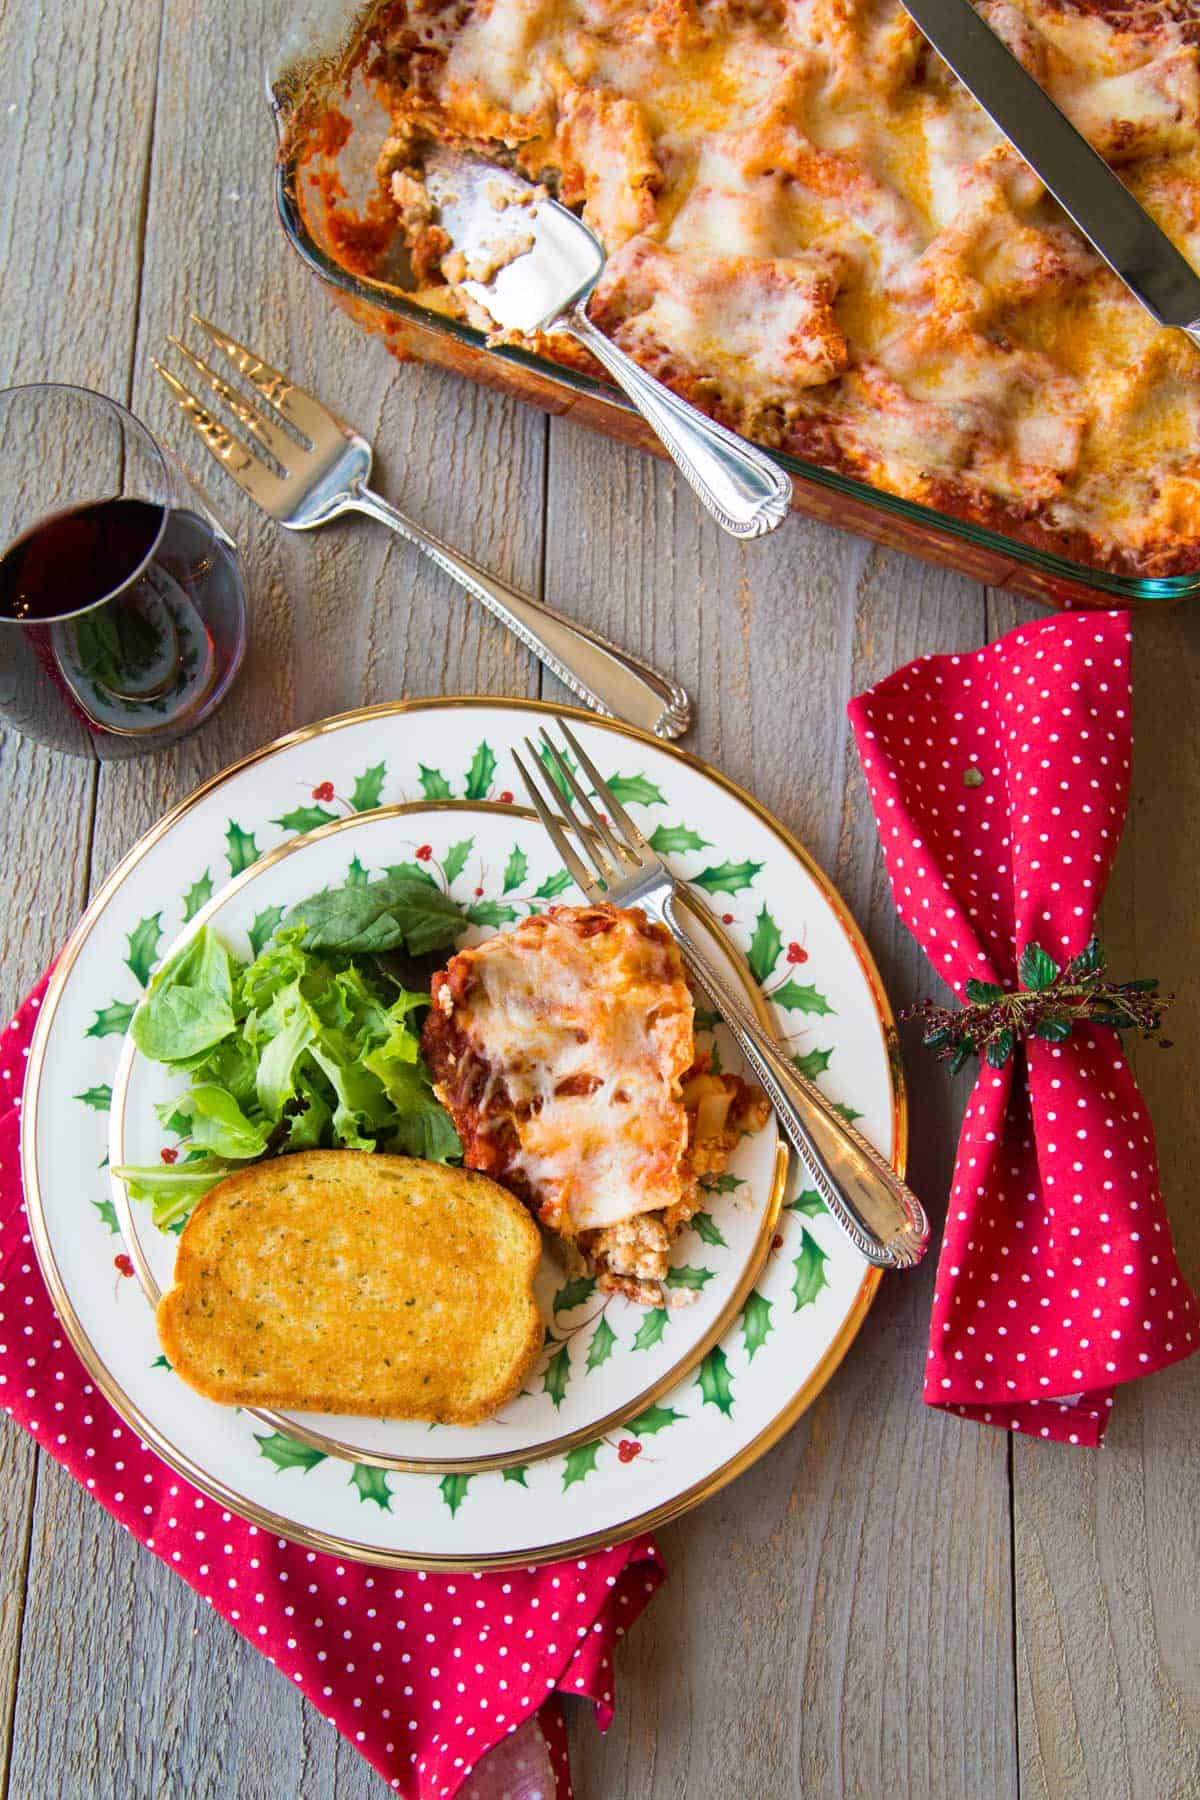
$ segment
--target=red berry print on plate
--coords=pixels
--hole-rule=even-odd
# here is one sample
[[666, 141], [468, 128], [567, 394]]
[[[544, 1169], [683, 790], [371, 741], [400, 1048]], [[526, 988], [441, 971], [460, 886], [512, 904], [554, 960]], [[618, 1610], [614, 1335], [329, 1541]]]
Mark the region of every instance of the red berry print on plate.
[[131, 1259], [127, 1253], [121, 1252], [114, 1257], [114, 1266], [123, 1277], [130, 1278], [135, 1274], [134, 1267]]
[[722, 923], [727, 926], [734, 924], [734, 914], [726, 912], [722, 914]]
[[326, 780], [312, 789], [311, 796], [314, 801], [325, 802], [333, 800], [334, 796], [334, 790], [332, 782]]
[[802, 964], [808, 961], [808, 952], [801, 943], [792, 940], [787, 947], [787, 960], [790, 965]]
[[514, 793], [509, 790], [505, 790], [500, 793], [499, 798], [500, 802], [504, 804], [512, 804], [514, 800]]
[[622, 1439], [618, 1446], [618, 1456], [621, 1463], [626, 1464], [631, 1463], [641, 1453], [643, 1446], [634, 1439]]
[[427, 862], [432, 859], [433, 853], [432, 845], [424, 844], [417, 848], [415, 854], [418, 861]]
[[161, 1161], [165, 1164], [172, 1165], [176, 1163], [178, 1159], [179, 1152], [177, 1148], [169, 1146], [165, 1146], [160, 1151], [160, 1155]]

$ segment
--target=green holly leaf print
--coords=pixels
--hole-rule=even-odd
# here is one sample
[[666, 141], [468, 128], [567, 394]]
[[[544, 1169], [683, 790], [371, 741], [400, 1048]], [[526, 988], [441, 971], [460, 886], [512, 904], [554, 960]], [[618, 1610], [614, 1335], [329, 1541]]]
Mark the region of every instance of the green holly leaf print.
[[351, 1484], [357, 1491], [360, 1501], [372, 1501], [385, 1511], [391, 1511], [391, 1494], [385, 1470], [371, 1465], [359, 1464], [352, 1469]]
[[721, 892], [737, 894], [750, 886], [765, 864], [748, 861], [737, 863], [727, 861], [721, 864], [710, 866], [691, 878], [692, 883], [713, 894]]
[[623, 776], [618, 774], [610, 778], [608, 785], [616, 800], [623, 804], [635, 803], [642, 806], [665, 805], [666, 801], [659, 788], [644, 775]]
[[727, 1247], [727, 1243], [711, 1215], [705, 1212], [699, 1212], [693, 1216], [689, 1222], [692, 1229], [699, 1235], [703, 1242], [711, 1246]]
[[823, 1213], [827, 1210], [819, 1194], [814, 1190], [803, 1190], [791, 1201], [787, 1203], [787, 1209], [798, 1212], [807, 1217], [816, 1217]]
[[772, 916], [764, 905], [757, 918], [747, 958], [752, 972], [760, 985], [764, 984], [774, 969], [783, 945], [782, 937]]
[[258, 859], [259, 853], [254, 834], [244, 831], [235, 821], [229, 820], [226, 837], [227, 850], [226, 855], [231, 876], [236, 876], [252, 865]]
[[802, 1228], [802, 1247], [800, 1253], [794, 1260], [795, 1276], [793, 1290], [796, 1312], [814, 1302], [822, 1289], [828, 1285], [824, 1267], [828, 1259], [813, 1236]]
[[716, 1177], [709, 1176], [703, 1179], [700, 1184], [705, 1192], [719, 1195], [734, 1192], [744, 1184], [743, 1180], [727, 1171]]
[[386, 866], [383, 873], [388, 879], [405, 878], [418, 879], [435, 888], [438, 884], [425, 865], [414, 861]]
[[451, 845], [447, 851], [442, 864], [447, 885], [451, 884], [463, 872], [474, 846], [474, 838], [471, 837]]
[[586, 1363], [586, 1367], [589, 1372], [601, 1366], [609, 1360], [617, 1340], [615, 1333], [605, 1317], [601, 1316], [598, 1322], [589, 1347]]
[[283, 830], [295, 833], [306, 833], [336, 820], [337, 814], [322, 806], [310, 804], [298, 807], [271, 821]]
[[92, 1201], [93, 1206], [112, 1235], [120, 1236], [120, 1230], [113, 1201], [109, 1198], [99, 1201]]
[[507, 893], [521, 886], [528, 873], [528, 859], [519, 846], [514, 846], [511, 851], [505, 868], [502, 892]]
[[834, 1106], [834, 1110], [847, 1122], [853, 1124], [863, 1116], [861, 1112], [845, 1103], [837, 1102]]
[[98, 1112], [108, 1111], [111, 1107], [112, 1095], [112, 1088], [106, 1084], [94, 1086], [75, 1095], [74, 1098]]
[[519, 916], [518, 911], [513, 907], [492, 900], [476, 901], [466, 909], [466, 917], [475, 925], [498, 927], [503, 924], [515, 921]]
[[570, 887], [572, 878], [566, 870], [560, 870], [545, 879], [535, 891], [535, 898], [548, 900], [555, 898]]
[[448, 1474], [441, 1479], [439, 1486], [442, 1497], [449, 1509], [451, 1516], [454, 1517], [466, 1496], [471, 1479], [470, 1475], [456, 1474]]
[[639, 1327], [632, 1346], [635, 1351], [648, 1349], [656, 1346], [661, 1341], [669, 1316], [667, 1308], [656, 1308], [646, 1312]]
[[715, 1011], [696, 1007], [694, 1013], [694, 1022], [696, 1030], [712, 1031], [721, 1023], [721, 1015]]
[[550, 1398], [556, 1410], [560, 1408], [565, 1395], [571, 1374], [567, 1343], [563, 1341], [553, 1353], [543, 1374], [543, 1390]]
[[210, 871], [206, 869], [204, 873], [184, 895], [183, 909], [184, 922], [190, 921], [200, 909], [213, 895], [213, 881]]
[[789, 980], [771, 992], [770, 997], [775, 1004], [788, 1010], [817, 1015], [832, 1015], [835, 1011], [815, 986]]
[[714, 1405], [727, 1417], [731, 1417], [733, 1405], [732, 1379], [729, 1373], [727, 1356], [719, 1344], [711, 1350], [702, 1363], [696, 1380], [701, 1389], [704, 1403]]
[[285, 909], [281, 906], [274, 906], [259, 911], [247, 931], [254, 957], [258, 957], [265, 945], [269, 941], [283, 916]]
[[556, 1293], [552, 1303], [555, 1314], [571, 1310], [580, 1305], [592, 1295], [597, 1285], [592, 1277], [575, 1277], [567, 1280]]
[[574, 1447], [568, 1452], [565, 1463], [562, 1486], [564, 1491], [572, 1485], [585, 1479], [587, 1475], [595, 1470], [599, 1444], [595, 1442]]
[[793, 1055], [792, 1060], [797, 1069], [808, 1079], [815, 1082], [818, 1076], [828, 1069], [834, 1053], [832, 1048], [826, 1049], [814, 1048], [805, 1053]]
[[306, 1473], [326, 1459], [326, 1453], [309, 1446], [281, 1433], [273, 1433], [268, 1435], [254, 1434], [261, 1454], [279, 1470], [299, 1469]]
[[425, 797], [432, 800], [448, 799], [452, 797], [452, 791], [449, 783], [441, 771], [418, 764], [419, 780]]
[[665, 1280], [668, 1287], [696, 1291], [701, 1291], [713, 1275], [713, 1271], [706, 1268], [683, 1265], [668, 1269]]
[[356, 813], [379, 807], [386, 771], [386, 763], [381, 762], [364, 770], [355, 780], [351, 795], [351, 804]]
[[93, 1024], [86, 1032], [85, 1036], [100, 1038], [112, 1035], [123, 1035], [128, 1027], [136, 1008], [135, 1003], [125, 1003], [114, 1001], [108, 1007], [97, 1011]]
[[[545, 745], [540, 745], [537, 753], [548, 775], [563, 798], [573, 798], [570, 788], [561, 774], [557, 765]], [[560, 751], [561, 759], [573, 773], [577, 772], [576, 764], [568, 751]]]
[[160, 1353], [153, 1361], [150, 1366], [153, 1368], [161, 1368], [170, 1371], [172, 1366], [166, 1356]]
[[628, 1423], [628, 1429], [639, 1437], [654, 1435], [681, 1419], [685, 1415], [674, 1408], [654, 1404]]
[[527, 1476], [528, 1465], [517, 1465], [504, 1468], [502, 1472], [503, 1478], [506, 1482], [514, 1482], [526, 1488], [528, 1487]]
[[741, 1321], [743, 1338], [748, 1360], [752, 1361], [756, 1353], [763, 1345], [773, 1327], [771, 1321], [772, 1303], [755, 1290], [748, 1298], [742, 1312]]
[[465, 793], [467, 799], [480, 800], [486, 798], [492, 784], [497, 765], [496, 758], [490, 746], [485, 742], [481, 742], [477, 748], [468, 771]]
[[679, 854], [711, 847], [711, 843], [689, 827], [681, 825], [674, 826], [657, 825], [649, 840], [652, 849], [659, 854]]
[[158, 948], [162, 936], [161, 925], [162, 913], [141, 920], [127, 938], [128, 952], [124, 961], [142, 987], [146, 986], [157, 958]]
[[367, 885], [368, 877], [366, 869], [357, 856], [352, 859], [347, 872], [346, 881], [346, 886], [360, 886]]

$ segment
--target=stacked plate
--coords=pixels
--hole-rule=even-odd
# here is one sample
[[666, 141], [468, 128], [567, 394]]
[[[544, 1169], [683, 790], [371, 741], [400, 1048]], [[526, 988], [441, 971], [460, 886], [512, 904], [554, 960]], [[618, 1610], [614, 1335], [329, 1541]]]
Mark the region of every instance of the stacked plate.
[[[673, 1254], [668, 1307], [648, 1310], [563, 1273], [547, 1253], [537, 1281], [547, 1340], [528, 1386], [496, 1419], [470, 1429], [398, 1421], [224, 1410], [194, 1395], [165, 1364], [154, 1331], [152, 1303], [171, 1279], [176, 1243], [107, 1171], [107, 1164], [155, 1162], [172, 1144], [160, 1121], [179, 1083], [135, 1051], [126, 1028], [152, 968], [206, 922], [242, 957], [257, 951], [288, 907], [316, 891], [411, 862], [462, 903], [474, 940], [555, 902], [579, 900], [541, 827], [512, 799], [519, 786], [508, 754], [547, 708], [464, 700], [374, 708], [321, 723], [267, 748], [209, 783], [154, 827], [104, 886], [60, 960], [33, 1046], [24, 1122], [24, 1178], [36, 1250], [64, 1325], [99, 1386], [128, 1421], [196, 1485], [271, 1529], [311, 1545], [382, 1563], [476, 1567], [548, 1559], [614, 1540], [674, 1514], [719, 1487], [776, 1440], [818, 1392], [860, 1324], [877, 1281], [788, 1166], [773, 1126], [746, 1139]], [[886, 1002], [864, 946], [836, 895], [799, 846], [750, 799], [690, 757], [622, 726], [572, 714], [592, 756], [652, 840], [710, 907], [712, 945], [803, 1064], [893, 1158], [903, 1154], [903, 1107], [893, 1084]], [[726, 1067], [740, 1066], [722, 1027], [700, 1014], [701, 1037]]]

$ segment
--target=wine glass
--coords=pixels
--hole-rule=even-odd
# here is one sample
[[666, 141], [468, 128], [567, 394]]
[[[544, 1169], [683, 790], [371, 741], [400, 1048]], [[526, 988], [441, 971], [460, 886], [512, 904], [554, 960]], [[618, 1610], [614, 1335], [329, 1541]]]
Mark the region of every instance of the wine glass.
[[106, 760], [128, 757], [173, 742], [200, 726], [221, 702], [239, 668], [245, 647], [245, 584], [237, 549], [196, 486], [143, 425], [118, 402], [88, 389], [47, 382], [0, 392], [0, 721], [55, 749]]

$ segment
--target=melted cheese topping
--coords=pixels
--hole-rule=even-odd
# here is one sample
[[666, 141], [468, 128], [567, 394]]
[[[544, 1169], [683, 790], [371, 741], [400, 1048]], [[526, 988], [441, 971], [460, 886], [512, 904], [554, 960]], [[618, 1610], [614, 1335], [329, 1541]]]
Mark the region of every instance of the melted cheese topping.
[[680, 1083], [694, 1059], [693, 1006], [678, 951], [662, 927], [649, 926], [642, 915], [605, 907], [561, 908], [533, 918], [458, 955], [433, 987], [434, 1010], [456, 1044], [453, 1071], [440, 1051], [434, 1057], [437, 1092], [454, 1115], [469, 1147], [480, 1135], [505, 1144], [503, 1168], [530, 1188], [544, 1224], [570, 1235], [611, 1225], [643, 1212], [666, 1210], [680, 1200], [689, 1129]]
[[[590, 306], [594, 319], [641, 362], [748, 434], [863, 476], [895, 492], [1050, 538], [1073, 554], [1088, 539], [1093, 560], [1133, 572], [1160, 573], [1199, 557], [1191, 496], [1200, 478], [1200, 351], [1156, 326], [1098, 260], [893, 0], [409, 0], [407, 20], [394, 29], [392, 168], [419, 164], [419, 139], [434, 136], [512, 154], [530, 176], [555, 180], [604, 241], [610, 261]], [[980, 12], [1125, 179], [1192, 263], [1200, 262], [1200, 0], [1139, 7], [1106, 0], [979, 0]]]

